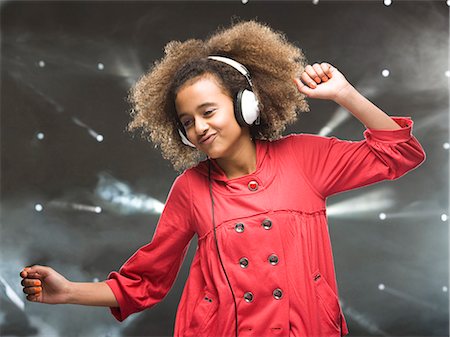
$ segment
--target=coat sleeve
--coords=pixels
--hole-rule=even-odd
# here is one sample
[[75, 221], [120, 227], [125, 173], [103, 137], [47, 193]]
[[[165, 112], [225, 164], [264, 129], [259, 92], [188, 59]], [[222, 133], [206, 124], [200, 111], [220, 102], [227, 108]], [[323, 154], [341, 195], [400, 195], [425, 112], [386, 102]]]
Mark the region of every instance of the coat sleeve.
[[151, 242], [137, 250], [124, 264], [118, 272], [111, 272], [108, 276], [106, 282], [113, 292], [119, 304], [119, 307], [110, 307], [111, 312], [118, 321], [122, 321], [131, 314], [151, 307], [161, 301], [172, 287], [188, 249], [191, 240], [194, 234], [190, 224], [191, 205], [190, 190], [186, 174], [182, 174], [175, 181], [170, 191], [163, 211], [160, 217]]
[[391, 180], [399, 178], [422, 163], [425, 159], [425, 153], [419, 142], [412, 134], [413, 121], [408, 117], [391, 117], [401, 128], [396, 130], [374, 129], [367, 128], [364, 132], [365, 140], [357, 141], [340, 140], [334, 137], [327, 137], [304, 134], [292, 136], [291, 145], [297, 163], [312, 187], [323, 199], [334, 194], [375, 183], [384, 180]]

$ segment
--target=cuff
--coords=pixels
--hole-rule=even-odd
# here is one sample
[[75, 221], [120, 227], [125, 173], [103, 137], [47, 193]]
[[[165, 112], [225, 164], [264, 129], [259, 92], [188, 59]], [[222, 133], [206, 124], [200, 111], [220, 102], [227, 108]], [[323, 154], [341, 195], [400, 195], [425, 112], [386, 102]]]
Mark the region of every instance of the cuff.
[[104, 281], [106, 282], [106, 284], [110, 287], [119, 305], [119, 307], [110, 307], [111, 314], [119, 321], [121, 322], [127, 317], [122, 314], [121, 307], [123, 306], [124, 300], [123, 296], [116, 279], [108, 279]]
[[402, 129], [391, 130], [387, 129], [374, 129], [368, 128], [364, 131], [364, 135], [367, 140], [371, 140], [376, 142], [393, 143], [407, 142], [412, 136], [412, 132], [413, 122], [410, 117], [391, 117]]

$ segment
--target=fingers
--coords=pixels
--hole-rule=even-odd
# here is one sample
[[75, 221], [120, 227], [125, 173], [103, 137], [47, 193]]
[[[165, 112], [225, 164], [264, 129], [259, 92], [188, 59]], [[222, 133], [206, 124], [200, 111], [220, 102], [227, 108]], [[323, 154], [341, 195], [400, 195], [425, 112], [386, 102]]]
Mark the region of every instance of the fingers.
[[44, 278], [47, 274], [48, 276], [49, 267], [38, 265], [32, 265], [34, 266], [30, 266], [23, 268], [19, 275], [23, 278], [27, 277], [30, 278]]
[[[20, 276], [24, 279], [21, 281], [21, 285], [25, 288], [23, 288], [23, 292], [27, 295], [27, 300], [32, 301], [38, 301], [43, 289], [42, 284], [41, 278], [44, 276], [41, 274], [44, 267], [34, 265], [36, 266], [26, 267], [20, 272]], [[41, 271], [41, 273], [38, 272]]]
[[44, 266], [35, 265], [23, 268], [20, 272], [20, 277], [22, 277], [21, 285], [23, 286], [23, 291], [27, 296], [28, 301], [38, 302], [42, 301], [43, 281], [48, 274], [50, 268]]
[[33, 295], [37, 295], [41, 293], [42, 291], [42, 287], [25, 287], [24, 289], [23, 287], [23, 292], [27, 294]]
[[35, 294], [37, 295], [27, 295], [26, 297], [28, 301], [38, 301], [39, 297], [40, 294]]
[[[317, 86], [317, 85], [313, 79], [312, 78], [312, 77], [315, 78], [315, 76], [308, 73], [307, 74], [306, 68], [305, 70], [302, 74], [300, 78], [301, 78], [302, 82], [309, 86], [311, 88], [316, 88]], [[307, 66], [310, 67], [312, 66]]]
[[332, 77], [332, 73], [333, 67], [328, 63], [324, 62], [320, 64], [316, 63], [312, 65], [307, 65], [304, 71], [301, 75], [301, 80], [307, 85], [311, 88], [316, 88], [319, 83], [328, 81]]
[[24, 287], [23, 292], [27, 294], [34, 294], [38, 293], [42, 291], [42, 281], [39, 279], [33, 277], [36, 277], [36, 273], [30, 272], [29, 268], [25, 268], [25, 269], [21, 271], [20, 275], [23, 279], [20, 284]]
[[[305, 72], [303, 73], [307, 75], [317, 83], [319, 83], [322, 81], [319, 76], [319, 75], [314, 67], [310, 65], [307, 65], [305, 68]], [[318, 64], [314, 64], [315, 67]]]
[[37, 279], [30, 279], [26, 278], [21, 281], [22, 286], [27, 287], [38, 287], [42, 285], [41, 280]]
[[27, 277], [28, 275], [28, 271], [25, 269], [24, 269], [20, 272], [20, 276], [23, 278]]
[[[300, 92], [308, 97], [312, 94], [313, 89], [312, 89], [306, 85], [301, 81], [298, 79], [293, 79], [299, 91]], [[314, 81], [312, 85], [316, 86], [316, 83], [315, 85]]]
[[[316, 63], [311, 67], [313, 68], [320, 79], [319, 80], [326, 82], [328, 79], [327, 75], [325, 75], [324, 69], [322, 69], [321, 65], [320, 65]], [[319, 81], [318, 83], [320, 83]], [[317, 83], [317, 80], [316, 81]]]

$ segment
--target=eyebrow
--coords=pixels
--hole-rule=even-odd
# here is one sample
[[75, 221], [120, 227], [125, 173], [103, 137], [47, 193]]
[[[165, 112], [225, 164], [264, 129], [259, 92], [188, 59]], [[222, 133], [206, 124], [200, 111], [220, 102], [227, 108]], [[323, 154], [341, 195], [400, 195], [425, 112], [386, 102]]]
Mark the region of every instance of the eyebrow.
[[[203, 103], [196, 107], [196, 110], [199, 110], [207, 106], [217, 105], [215, 104], [217, 103], [210, 102], [207, 102]], [[180, 118], [186, 115], [190, 115], [186, 113], [182, 113], [178, 115], [178, 118]]]

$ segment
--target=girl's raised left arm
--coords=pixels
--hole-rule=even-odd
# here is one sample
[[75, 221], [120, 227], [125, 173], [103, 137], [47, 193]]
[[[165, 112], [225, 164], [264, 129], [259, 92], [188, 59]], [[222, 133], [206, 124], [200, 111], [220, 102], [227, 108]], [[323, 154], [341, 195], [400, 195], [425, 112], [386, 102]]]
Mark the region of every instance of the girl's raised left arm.
[[324, 62], [306, 66], [304, 71], [301, 76], [301, 80], [296, 78], [294, 80], [300, 92], [311, 98], [324, 99], [332, 100], [339, 104], [350, 112], [368, 128], [373, 129], [378, 129], [393, 130], [402, 128], [384, 112], [362, 95], [350, 84], [339, 70], [328, 63]]

